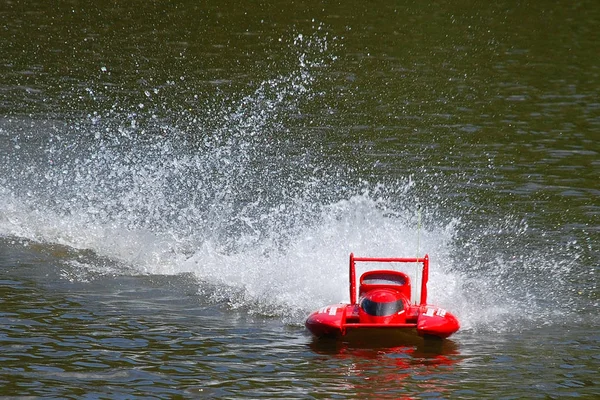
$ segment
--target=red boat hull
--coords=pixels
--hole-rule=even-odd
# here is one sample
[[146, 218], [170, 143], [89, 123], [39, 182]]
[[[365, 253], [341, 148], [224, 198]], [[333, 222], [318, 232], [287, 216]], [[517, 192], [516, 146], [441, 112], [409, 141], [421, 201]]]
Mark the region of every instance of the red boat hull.
[[366, 331], [371, 331], [392, 336], [405, 336], [409, 334], [415, 334], [419, 336], [429, 336], [441, 338], [446, 338], [459, 330], [460, 326], [456, 317], [442, 308], [430, 305], [418, 306], [412, 306], [408, 309], [406, 323], [370, 323], [360, 322], [358, 315], [358, 305], [344, 304], [337, 304], [324, 307], [312, 313], [307, 319], [305, 325], [310, 332], [318, 338], [323, 337], [341, 338], [360, 330], [365, 332], [360, 335], [365, 336]]

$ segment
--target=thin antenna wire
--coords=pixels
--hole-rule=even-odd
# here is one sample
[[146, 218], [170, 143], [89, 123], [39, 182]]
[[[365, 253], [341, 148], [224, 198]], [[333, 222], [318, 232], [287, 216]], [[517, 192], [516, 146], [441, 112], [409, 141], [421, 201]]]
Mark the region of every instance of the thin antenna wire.
[[[417, 232], [417, 251], [416, 258], [419, 258], [420, 248], [420, 241], [421, 219], [421, 212], [420, 207], [417, 211], [418, 215]], [[420, 288], [419, 280], [420, 274], [419, 267], [420, 263], [416, 262], [416, 272], [415, 277], [416, 288]], [[416, 295], [414, 300], [416, 305], [417, 301], [416, 300], [417, 296]], [[416, 289], [415, 292], [416, 294]]]

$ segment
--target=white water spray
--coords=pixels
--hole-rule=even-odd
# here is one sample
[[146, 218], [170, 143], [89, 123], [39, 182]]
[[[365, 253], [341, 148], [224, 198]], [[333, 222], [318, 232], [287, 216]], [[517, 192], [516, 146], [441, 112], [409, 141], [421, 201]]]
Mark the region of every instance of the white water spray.
[[[458, 314], [464, 329], [511, 329], [508, 323], [529, 318], [520, 314], [525, 305], [539, 314], [548, 311], [534, 292], [530, 298], [513, 294], [526, 287], [513, 277], [503, 288], [500, 277], [521, 267], [547, 261], [547, 256], [539, 253], [512, 265], [504, 259], [489, 260], [482, 275], [468, 262], [486, 257], [456, 257], [456, 241], [460, 226], [457, 219], [438, 223], [431, 217], [423, 227], [413, 181], [400, 178], [382, 185], [365, 181], [344, 156], [325, 152], [316, 137], [298, 133], [303, 127], [292, 125], [295, 116], [301, 114], [302, 104], [316, 98], [314, 68], [325, 68], [333, 59], [310, 58], [333, 46], [323, 38], [295, 37], [298, 65], [291, 73], [261, 82], [252, 93], [237, 100], [217, 101], [195, 115], [184, 114], [189, 132], [163, 122], [143, 128], [115, 115], [71, 126], [59, 123], [31, 124], [17, 121], [2, 129], [2, 148], [11, 149], [2, 156], [0, 180], [0, 234], [45, 243], [57, 243], [71, 248], [89, 250], [127, 267], [126, 273], [173, 274], [192, 273], [199, 282], [202, 298], [232, 308], [281, 317], [287, 322], [300, 323], [308, 311], [331, 303], [347, 300], [347, 259], [349, 252], [370, 256], [408, 256], [416, 249], [430, 254], [429, 300]], [[106, 266], [77, 261], [73, 267], [102, 270]], [[470, 248], [466, 251], [486, 253], [484, 248]], [[417, 236], [413, 234], [417, 212]], [[431, 205], [425, 212], [437, 213]], [[504, 293], [489, 290], [505, 288]]]

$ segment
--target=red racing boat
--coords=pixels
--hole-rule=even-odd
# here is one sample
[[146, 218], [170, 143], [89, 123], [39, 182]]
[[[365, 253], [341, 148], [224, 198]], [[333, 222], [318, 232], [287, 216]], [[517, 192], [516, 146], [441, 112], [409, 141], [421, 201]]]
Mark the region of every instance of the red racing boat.
[[[422, 258], [388, 258], [356, 257], [350, 253], [349, 272], [350, 304], [343, 303], [326, 306], [312, 313], [305, 322], [306, 327], [316, 337], [330, 337], [340, 339], [356, 335], [364, 338], [376, 333], [389, 339], [419, 336], [426, 338], [447, 338], [459, 329], [459, 323], [456, 317], [444, 309], [427, 304], [427, 287], [429, 268], [429, 258], [427, 254]], [[411, 281], [408, 274], [395, 270], [379, 269], [365, 272], [361, 275], [357, 292], [356, 277], [356, 262], [375, 263], [422, 263], [420, 299], [411, 299]]]

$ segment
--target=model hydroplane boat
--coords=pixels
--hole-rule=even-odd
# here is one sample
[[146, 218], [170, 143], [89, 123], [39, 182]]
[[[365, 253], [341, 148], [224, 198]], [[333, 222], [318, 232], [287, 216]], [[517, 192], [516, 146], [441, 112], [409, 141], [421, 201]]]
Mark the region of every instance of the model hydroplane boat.
[[[312, 313], [307, 319], [305, 324], [309, 331], [318, 338], [327, 337], [342, 339], [357, 333], [363, 338], [376, 333], [390, 339], [411, 336], [418, 336], [426, 338], [447, 338], [459, 329], [459, 323], [456, 317], [444, 309], [427, 304], [427, 286], [429, 271], [429, 258], [427, 254], [422, 258], [386, 258], [356, 257], [350, 253], [349, 272], [350, 304], [341, 303], [324, 307]], [[380, 269], [364, 272], [360, 277], [358, 291], [356, 285], [356, 262], [379, 263], [422, 263], [420, 298], [418, 304], [416, 298], [411, 300], [411, 279], [406, 273], [395, 270]]]

